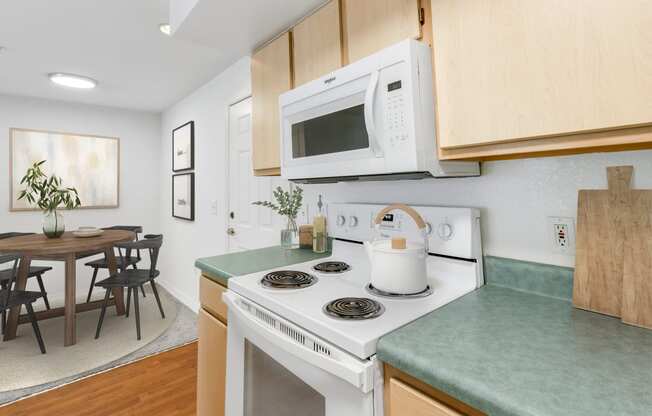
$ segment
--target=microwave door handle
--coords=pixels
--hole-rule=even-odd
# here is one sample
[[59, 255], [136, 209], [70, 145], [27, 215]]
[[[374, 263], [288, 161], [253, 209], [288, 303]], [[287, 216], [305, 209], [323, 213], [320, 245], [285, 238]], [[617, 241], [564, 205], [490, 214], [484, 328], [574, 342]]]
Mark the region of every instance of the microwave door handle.
[[379, 70], [374, 70], [371, 74], [371, 78], [365, 95], [364, 110], [364, 116], [367, 132], [369, 139], [370, 150], [374, 153], [375, 157], [383, 157], [383, 152], [377, 139], [374, 116], [374, 109], [375, 95], [379, 80]]
[[348, 362], [336, 360], [318, 353], [307, 347], [296, 342], [280, 333], [275, 331], [251, 316], [239, 305], [232, 293], [228, 291], [223, 294], [223, 299], [228, 306], [229, 318], [233, 317], [238, 319], [238, 323], [242, 324], [286, 352], [339, 378], [366, 392], [370, 390], [370, 383], [367, 375], [369, 367], [367, 365], [356, 363], [350, 360]]

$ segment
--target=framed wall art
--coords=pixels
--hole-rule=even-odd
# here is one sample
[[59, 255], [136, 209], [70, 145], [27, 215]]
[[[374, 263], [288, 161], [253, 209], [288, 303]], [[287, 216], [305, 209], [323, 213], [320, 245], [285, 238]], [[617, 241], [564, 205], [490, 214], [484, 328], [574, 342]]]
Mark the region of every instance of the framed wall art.
[[195, 183], [195, 178], [194, 173], [184, 173], [180, 174], [172, 175], [172, 213], [173, 217], [190, 221], [194, 221], [195, 217], [195, 193], [194, 189]]
[[10, 132], [10, 164], [9, 168], [10, 186], [10, 211], [18, 211], [35, 210], [39, 208], [30, 204], [25, 200], [18, 200], [17, 195], [23, 187], [20, 182], [28, 168], [35, 162], [46, 160], [45, 173], [49, 175], [54, 174], [61, 177], [65, 186], [77, 188], [82, 205], [80, 208], [115, 208], [119, 207], [120, 159], [120, 142], [118, 138], [68, 133], [12, 128]]
[[176, 172], [194, 169], [194, 121], [191, 121], [180, 126], [173, 130], [172, 138], [173, 152], [173, 171]]

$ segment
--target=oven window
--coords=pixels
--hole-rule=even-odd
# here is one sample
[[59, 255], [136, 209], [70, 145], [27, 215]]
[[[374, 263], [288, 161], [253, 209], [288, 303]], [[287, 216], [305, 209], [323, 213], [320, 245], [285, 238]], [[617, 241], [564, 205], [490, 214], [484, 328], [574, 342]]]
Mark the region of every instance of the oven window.
[[298, 158], [363, 149], [369, 147], [369, 141], [364, 120], [364, 105], [359, 105], [326, 115], [294, 124], [292, 128], [292, 149], [294, 158]]
[[290, 415], [297, 416], [301, 415], [310, 416], [325, 416], [325, 398], [295, 375], [249, 341], [245, 339], [244, 416], [286, 416]]

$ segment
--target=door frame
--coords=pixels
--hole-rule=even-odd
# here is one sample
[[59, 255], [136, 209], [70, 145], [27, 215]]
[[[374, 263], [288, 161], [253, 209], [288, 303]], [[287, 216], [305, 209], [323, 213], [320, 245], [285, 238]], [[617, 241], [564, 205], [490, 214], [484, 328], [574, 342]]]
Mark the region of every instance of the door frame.
[[248, 99], [252, 98], [252, 93], [248, 92], [229, 102], [226, 107], [226, 118], [225, 145], [226, 153], [225, 151], [226, 159], [224, 165], [225, 189], [224, 193], [226, 221], [227, 228], [223, 230], [224, 234], [224, 239], [226, 251], [227, 253], [231, 252], [230, 241], [227, 231], [230, 224], [229, 211], [230, 213], [230, 160], [230, 152], [231, 148], [230, 139], [230, 130], [231, 126], [230, 113], [230, 108]]

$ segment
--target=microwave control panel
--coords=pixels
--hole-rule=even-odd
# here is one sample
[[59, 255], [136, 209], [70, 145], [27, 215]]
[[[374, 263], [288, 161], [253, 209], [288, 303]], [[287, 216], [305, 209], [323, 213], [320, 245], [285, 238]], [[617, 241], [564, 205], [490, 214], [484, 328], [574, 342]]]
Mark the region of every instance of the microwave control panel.
[[408, 140], [407, 124], [405, 108], [406, 106], [404, 95], [403, 81], [399, 79], [386, 84], [385, 130], [387, 139], [391, 147], [395, 147]]

